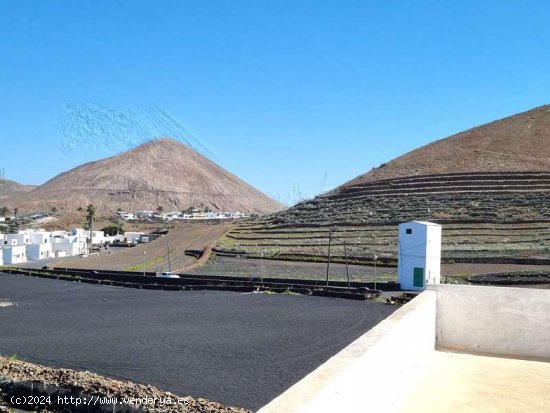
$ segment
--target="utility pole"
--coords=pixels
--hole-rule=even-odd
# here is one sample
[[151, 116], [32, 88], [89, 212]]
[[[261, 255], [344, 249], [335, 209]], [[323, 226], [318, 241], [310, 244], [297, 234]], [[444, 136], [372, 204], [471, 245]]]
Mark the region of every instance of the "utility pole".
[[377, 287], [377, 258], [378, 258], [377, 254], [374, 254], [374, 288], [376, 291]]
[[260, 260], [261, 266], [260, 270], [261, 284], [263, 288], [264, 269], [264, 265], [263, 261], [264, 255], [263, 250], [260, 254]]
[[168, 263], [168, 267], [169, 265], [168, 271], [171, 272], [171, 267], [170, 252], [170, 248], [168, 238], [168, 234], [167, 236], [167, 243], [168, 257], [167, 255]]
[[328, 288], [329, 282], [329, 275], [330, 265], [331, 251], [332, 233], [332, 229], [330, 229], [329, 234], [329, 239], [328, 250], [327, 261], [326, 280], [326, 285]]
[[143, 276], [145, 276], [145, 270], [147, 259], [146, 255], [147, 253], [145, 249], [144, 251], [144, 256], [143, 271]]
[[344, 250], [345, 258], [346, 272], [348, 287], [348, 289], [351, 289], [349, 274], [348, 261], [346, 244], [344, 242]]

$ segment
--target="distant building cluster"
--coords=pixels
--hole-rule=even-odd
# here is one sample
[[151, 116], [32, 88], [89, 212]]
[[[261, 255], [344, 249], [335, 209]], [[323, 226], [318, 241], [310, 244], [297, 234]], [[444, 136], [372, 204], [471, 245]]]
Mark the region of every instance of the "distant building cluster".
[[[89, 253], [89, 247], [90, 231], [82, 229], [74, 229], [70, 231], [56, 231], [32, 230], [21, 230], [15, 234], [4, 234], [0, 233], [0, 265], [11, 265], [52, 258], [60, 258], [81, 255]], [[101, 245], [122, 242], [132, 243], [143, 242], [148, 242], [142, 238], [147, 238], [144, 233], [136, 232], [126, 232], [122, 235], [106, 236], [103, 231], [92, 231], [91, 241], [92, 245]]]
[[164, 213], [157, 211], [151, 211], [143, 210], [145, 211], [125, 212], [118, 212], [119, 217], [125, 221], [140, 220], [152, 220], [154, 219], [166, 221], [181, 220], [209, 220], [232, 219], [246, 218], [247, 214], [238, 211], [230, 212], [202, 211], [184, 212], [177, 211]]

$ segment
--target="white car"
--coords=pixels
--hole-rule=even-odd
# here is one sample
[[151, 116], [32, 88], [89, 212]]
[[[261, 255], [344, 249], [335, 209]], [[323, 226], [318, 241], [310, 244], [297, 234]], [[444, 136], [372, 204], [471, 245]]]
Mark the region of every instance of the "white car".
[[157, 277], [166, 278], [170, 278], [179, 279], [180, 277], [180, 276], [172, 272], [162, 272], [158, 274], [157, 273]]

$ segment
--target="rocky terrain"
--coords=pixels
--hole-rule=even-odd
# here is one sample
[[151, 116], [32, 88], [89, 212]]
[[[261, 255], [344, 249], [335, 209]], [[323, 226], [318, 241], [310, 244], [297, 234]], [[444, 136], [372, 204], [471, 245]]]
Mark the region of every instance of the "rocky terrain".
[[[31, 382], [35, 383], [35, 396], [39, 391], [41, 385], [45, 385], [50, 393], [54, 387], [65, 390], [65, 395], [76, 397], [99, 397], [93, 400], [100, 401], [104, 398], [116, 398], [120, 401], [131, 398], [150, 399], [151, 403], [140, 407], [142, 412], [174, 413], [245, 413], [250, 411], [242, 408], [227, 406], [204, 399], [194, 399], [190, 397], [181, 397], [161, 390], [155, 386], [134, 383], [129, 381], [118, 381], [85, 371], [79, 372], [68, 369], [55, 369], [20, 361], [15, 358], [0, 357], [0, 411], [10, 412], [9, 398], [6, 398], [6, 389], [13, 385]], [[60, 406], [53, 405], [45, 406], [48, 411], [73, 411], [73, 409], [65, 406], [65, 410]], [[162, 405], [161, 401], [169, 398], [179, 403]], [[102, 406], [103, 408], [110, 407], [111, 411], [115, 411], [114, 407]], [[75, 407], [76, 411], [85, 411]], [[96, 411], [102, 411], [99, 405]], [[51, 398], [57, 401], [57, 396]]]
[[60, 213], [73, 212], [91, 203], [97, 206], [99, 210], [115, 212], [119, 208], [126, 211], [147, 210], [154, 210], [161, 206], [167, 211], [174, 210], [180, 211], [192, 207], [205, 207], [220, 211], [239, 211], [249, 213], [266, 213], [282, 210], [283, 205], [275, 201], [189, 147], [176, 140], [167, 137], [150, 141], [122, 154], [105, 159], [87, 163], [57, 176], [32, 191], [10, 198], [10, 206], [19, 208], [21, 212], [49, 211], [54, 205]]

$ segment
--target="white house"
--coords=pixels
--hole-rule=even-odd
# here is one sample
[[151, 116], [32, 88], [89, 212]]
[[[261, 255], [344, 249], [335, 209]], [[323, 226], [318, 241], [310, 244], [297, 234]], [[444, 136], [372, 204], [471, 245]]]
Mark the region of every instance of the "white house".
[[126, 239], [126, 242], [131, 243], [136, 243], [140, 242], [141, 236], [145, 234], [142, 232], [134, 232], [126, 231], [123, 236], [123, 239]]
[[52, 257], [52, 243], [46, 243], [28, 244], [26, 247], [27, 259], [33, 261], [38, 260], [47, 259]]
[[135, 212], [135, 217], [138, 219], [149, 218], [153, 216], [154, 212], [155, 211], [151, 211], [144, 210], [140, 211]]
[[441, 237], [442, 229], [441, 225], [429, 222], [413, 221], [410, 222], [399, 224], [398, 266], [398, 276], [400, 285], [402, 290], [423, 290], [426, 284], [440, 284], [441, 252]]
[[[80, 240], [85, 241], [90, 238], [90, 231], [78, 228], [79, 229], [72, 229], [69, 234], [72, 237], [74, 237]], [[104, 244], [107, 240], [103, 231], [92, 231], [92, 244]]]
[[40, 231], [38, 232], [34, 232], [29, 234], [31, 244], [49, 244], [51, 240], [51, 232]]
[[5, 246], [2, 251], [3, 255], [3, 261], [4, 265], [11, 265], [16, 264], [23, 263], [27, 261], [26, 252], [26, 245], [17, 245], [15, 246]]
[[55, 238], [51, 245], [52, 249], [51, 253], [52, 257], [58, 258], [83, 254], [88, 252], [87, 245], [84, 239], [80, 240], [74, 239], [73, 240], [66, 238]]
[[31, 238], [29, 234], [25, 233], [19, 233], [17, 234], [5, 234], [4, 241], [3, 245], [8, 246], [19, 246], [29, 244], [31, 243]]

